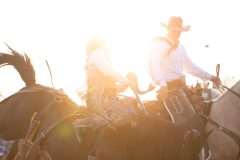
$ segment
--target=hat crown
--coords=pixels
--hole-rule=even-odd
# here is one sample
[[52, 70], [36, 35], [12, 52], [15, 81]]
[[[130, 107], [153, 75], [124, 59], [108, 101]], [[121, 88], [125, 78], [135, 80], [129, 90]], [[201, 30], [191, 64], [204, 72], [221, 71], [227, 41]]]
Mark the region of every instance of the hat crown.
[[180, 28], [184, 27], [182, 26], [183, 22], [182, 24], [182, 18], [181, 17], [177, 17], [173, 16], [172, 18], [171, 16], [168, 23], [168, 27]]

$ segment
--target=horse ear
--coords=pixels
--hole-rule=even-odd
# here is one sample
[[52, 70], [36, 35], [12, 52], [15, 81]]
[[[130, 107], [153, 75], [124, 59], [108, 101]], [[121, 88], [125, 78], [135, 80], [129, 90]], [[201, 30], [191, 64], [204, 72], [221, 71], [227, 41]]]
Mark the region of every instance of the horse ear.
[[210, 136], [213, 131], [212, 129], [211, 131], [200, 134], [196, 139], [196, 143], [199, 144], [201, 144], [206, 141], [209, 136]]

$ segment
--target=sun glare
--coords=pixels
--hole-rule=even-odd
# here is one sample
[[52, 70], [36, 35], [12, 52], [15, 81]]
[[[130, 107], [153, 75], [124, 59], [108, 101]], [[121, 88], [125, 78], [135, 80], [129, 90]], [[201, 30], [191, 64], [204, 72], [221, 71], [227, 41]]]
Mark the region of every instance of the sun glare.
[[[232, 36], [238, 33], [229, 33], [232, 31], [237, 31], [240, 25], [233, 21], [238, 18], [238, 9], [236, 3], [229, 3], [214, 1], [203, 1], [197, 3], [189, 0], [179, 1], [174, 0], [164, 1], [146, 0], [142, 1], [132, 0], [127, 0], [115, 1], [107, 0], [97, 1], [99, 0], [59, 2], [42, 0], [36, 3], [24, 0], [20, 2], [14, 1], [7, 1], [0, 6], [2, 6], [1, 15], [5, 15], [2, 20], [2, 25], [0, 31], [1, 51], [7, 48], [3, 43], [7, 43], [12, 47], [22, 53], [22, 51], [28, 54], [33, 61], [33, 64], [36, 70], [37, 82], [41, 84], [51, 86], [49, 72], [45, 63], [46, 58], [49, 62], [53, 75], [54, 84], [56, 88], [63, 88], [72, 97], [76, 96], [77, 90], [83, 86], [85, 81], [85, 74], [84, 70], [85, 58], [85, 49], [89, 39], [95, 34], [99, 34], [106, 37], [110, 52], [110, 57], [116, 70], [125, 75], [129, 72], [134, 72], [138, 76], [140, 85], [144, 88], [151, 82], [147, 72], [147, 66], [148, 45], [150, 40], [155, 36], [159, 36], [165, 32], [160, 26], [160, 22], [166, 22], [171, 15], [180, 16], [184, 18], [184, 23], [192, 25], [191, 31], [181, 38], [186, 45], [189, 55], [195, 62], [208, 71], [214, 74], [214, 66], [218, 63], [223, 63], [223, 69], [225, 73], [221, 72], [221, 76], [226, 73], [237, 74], [236, 68], [232, 64], [238, 64], [238, 60], [233, 58], [237, 52], [239, 48], [236, 40]], [[1, 79], [1, 86], [0, 90], [4, 97], [17, 90], [24, 85], [19, 77], [19, 84], [7, 85], [8, 79], [15, 79], [10, 77], [2, 71], [5, 79]], [[222, 12], [225, 8], [226, 4], [231, 6], [233, 12]], [[211, 46], [201, 51], [206, 42]], [[219, 5], [213, 13], [212, 10], [217, 2]], [[16, 72], [12, 71], [13, 74], [18, 76]], [[230, 44], [226, 39], [232, 40]], [[231, 29], [228, 24], [233, 24]], [[21, 24], [17, 28], [15, 24]], [[214, 17], [221, 17], [219, 20]], [[187, 3], [189, 7], [185, 8]], [[204, 7], [204, 13], [201, 11]], [[76, 101], [80, 98], [74, 98]], [[225, 17], [232, 17], [231, 19]], [[231, 58], [229, 54], [233, 55]]]

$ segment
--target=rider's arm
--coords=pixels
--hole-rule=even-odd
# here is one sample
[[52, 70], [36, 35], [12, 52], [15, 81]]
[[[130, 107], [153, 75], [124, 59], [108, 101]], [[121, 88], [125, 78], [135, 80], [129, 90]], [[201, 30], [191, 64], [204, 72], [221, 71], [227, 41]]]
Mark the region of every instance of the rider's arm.
[[211, 80], [212, 75], [207, 72], [201, 68], [199, 67], [195, 64], [194, 64], [190, 58], [185, 51], [185, 49], [184, 48], [180, 48], [183, 49], [183, 52], [181, 52], [181, 58], [184, 70], [188, 73], [199, 78], [203, 80]]
[[98, 49], [97, 49], [92, 55], [90, 63], [94, 64], [100, 72], [106, 76], [108, 76], [112, 78], [116, 81], [120, 83], [127, 84], [128, 84], [128, 80], [123, 76], [120, 74], [115, 70], [114, 70], [112, 65], [108, 59], [106, 57], [103, 51], [104, 50]]

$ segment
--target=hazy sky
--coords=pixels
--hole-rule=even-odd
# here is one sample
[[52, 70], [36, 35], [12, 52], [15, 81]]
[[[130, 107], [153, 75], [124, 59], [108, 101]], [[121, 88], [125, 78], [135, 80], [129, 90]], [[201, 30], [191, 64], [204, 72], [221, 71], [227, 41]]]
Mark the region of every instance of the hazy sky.
[[[240, 74], [239, 70], [240, 66], [238, 55], [240, 51], [239, 47], [240, 25], [239, 21], [240, 15], [238, 0], [145, 0], [38, 0], [0, 0], [0, 51], [4, 52], [8, 51], [4, 43], [8, 43], [13, 48], [20, 52], [26, 52], [31, 58], [34, 66], [36, 70], [37, 82], [46, 85], [50, 86], [51, 84], [49, 73], [44, 60], [48, 60], [52, 70], [54, 83], [57, 88], [62, 88], [73, 95], [84, 83], [84, 74], [85, 48], [88, 41], [94, 34], [101, 34], [106, 37], [109, 43], [111, 51], [111, 56], [117, 69], [124, 74], [128, 71], [135, 71], [141, 78], [145, 84], [149, 84], [145, 68], [147, 48], [148, 41], [154, 36], [163, 35], [164, 29], [160, 27], [160, 22], [166, 22], [170, 16], [181, 16], [184, 20], [184, 25], [191, 25], [191, 31], [182, 34], [181, 41], [185, 45], [189, 55], [195, 63], [211, 73], [215, 74], [215, 67], [217, 63], [221, 63], [221, 71], [220, 76], [234, 76], [239, 78]], [[0, 90], [5, 97], [25, 86], [22, 81], [14, 69], [5, 67], [0, 69]], [[208, 44], [208, 49], [204, 46]]]

